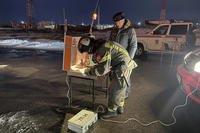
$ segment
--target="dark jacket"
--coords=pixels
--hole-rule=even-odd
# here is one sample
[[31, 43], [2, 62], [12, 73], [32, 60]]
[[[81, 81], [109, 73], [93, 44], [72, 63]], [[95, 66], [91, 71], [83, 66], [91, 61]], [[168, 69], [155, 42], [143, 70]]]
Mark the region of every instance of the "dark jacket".
[[131, 23], [127, 18], [124, 25], [121, 29], [117, 29], [117, 28], [112, 31], [110, 36], [110, 40], [113, 41], [114, 41], [122, 45], [128, 52], [131, 58], [133, 59], [135, 55], [135, 53], [137, 49], [137, 42], [136, 33]]
[[128, 53], [125, 48], [124, 48], [119, 44], [115, 42], [109, 41], [108, 41], [102, 45], [95, 53], [93, 56], [97, 62], [97, 64], [94, 68], [90, 70], [90, 74], [89, 75], [101, 76], [106, 74], [107, 73], [111, 71], [115, 71], [117, 70], [123, 73], [125, 71], [128, 69], [130, 69], [130, 70], [136, 67], [137, 67], [137, 65], [130, 57]]

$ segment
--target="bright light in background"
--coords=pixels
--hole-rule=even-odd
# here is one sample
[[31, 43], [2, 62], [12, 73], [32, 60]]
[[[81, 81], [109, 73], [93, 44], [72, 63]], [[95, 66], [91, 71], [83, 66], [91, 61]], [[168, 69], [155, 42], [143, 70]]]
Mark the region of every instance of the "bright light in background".
[[92, 19], [95, 20], [97, 19], [97, 13], [94, 12], [92, 15]]
[[22, 21], [21, 20], [21, 24], [24, 24], [26, 22]]
[[138, 26], [142, 26], [140, 25], [143, 23], [139, 22], [137, 24]]
[[0, 65], [0, 69], [2, 69], [8, 66], [9, 65]]
[[81, 24], [83, 27], [85, 25], [83, 21]]

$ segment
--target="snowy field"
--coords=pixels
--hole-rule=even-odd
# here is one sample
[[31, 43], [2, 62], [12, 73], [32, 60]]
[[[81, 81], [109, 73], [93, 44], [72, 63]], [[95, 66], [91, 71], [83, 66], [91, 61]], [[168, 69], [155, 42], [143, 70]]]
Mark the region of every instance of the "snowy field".
[[[50, 51], [63, 51], [64, 46], [64, 42], [61, 40], [62, 36], [62, 35], [57, 34], [53, 33], [46, 34], [38, 33], [29, 33], [31, 34], [23, 33], [15, 33], [14, 36], [10, 33], [10, 34], [2, 32], [2, 36], [0, 40], [0, 48], [4, 48], [23, 49], [32, 49]], [[104, 32], [100, 32], [96, 31], [92, 33], [94, 35], [96, 39], [103, 39], [108, 40], [110, 35], [110, 31]], [[144, 28], [146, 29], [140, 28], [142, 29], [135, 29], [138, 36], [139, 35], [144, 34], [150, 30], [151, 29]], [[70, 34], [69, 32], [68, 34]], [[86, 32], [85, 34], [87, 34]], [[80, 35], [81, 37], [81, 34]]]
[[45, 39], [31, 40], [14, 39], [8, 39], [4, 40], [0, 40], [0, 47], [7, 48], [24, 49], [38, 49], [43, 50], [58, 51], [62, 51], [64, 47], [64, 43], [62, 41], [52, 40]]
[[[17, 37], [15, 38], [9, 38], [0, 40], [0, 48], [5, 48], [22, 49], [31, 49], [51, 51], [63, 51], [64, 46], [64, 42], [59, 40], [52, 40], [49, 36], [49, 39], [28, 39], [30, 38], [22, 39], [16, 39]], [[105, 39], [107, 40], [109, 38], [110, 32], [94, 32], [93, 34], [96, 38], [97, 39]]]

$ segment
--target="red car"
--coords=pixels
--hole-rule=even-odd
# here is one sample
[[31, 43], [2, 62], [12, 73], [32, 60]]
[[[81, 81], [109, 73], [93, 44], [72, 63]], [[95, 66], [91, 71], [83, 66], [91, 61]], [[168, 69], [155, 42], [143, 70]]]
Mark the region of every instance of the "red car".
[[184, 58], [184, 64], [179, 65], [177, 71], [177, 76], [179, 83], [181, 87], [180, 88], [193, 100], [200, 104], [200, 48], [197, 49], [193, 51], [188, 53]]

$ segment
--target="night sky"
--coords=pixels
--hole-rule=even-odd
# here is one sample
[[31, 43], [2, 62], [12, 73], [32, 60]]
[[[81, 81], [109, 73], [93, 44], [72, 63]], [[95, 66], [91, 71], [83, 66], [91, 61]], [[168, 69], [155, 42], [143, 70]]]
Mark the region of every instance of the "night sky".
[[[82, 20], [86, 23], [91, 23], [91, 14], [95, 7], [97, 0], [33, 0], [33, 17], [35, 22], [46, 20], [51, 20], [57, 23], [63, 23], [63, 8], [65, 8], [67, 18], [69, 23], [80, 24]], [[101, 23], [107, 24], [112, 23], [112, 17], [114, 13], [120, 11], [124, 11], [128, 18], [135, 23], [141, 21], [147, 20], [148, 19], [152, 20], [159, 19], [162, 2], [162, 0], [100, 0], [101, 19]], [[200, 0], [167, 0], [167, 19], [189, 19], [200, 18]], [[0, 9], [0, 24], [3, 24], [13, 22], [19, 22], [22, 20], [26, 21], [26, 0], [1, 0]]]

